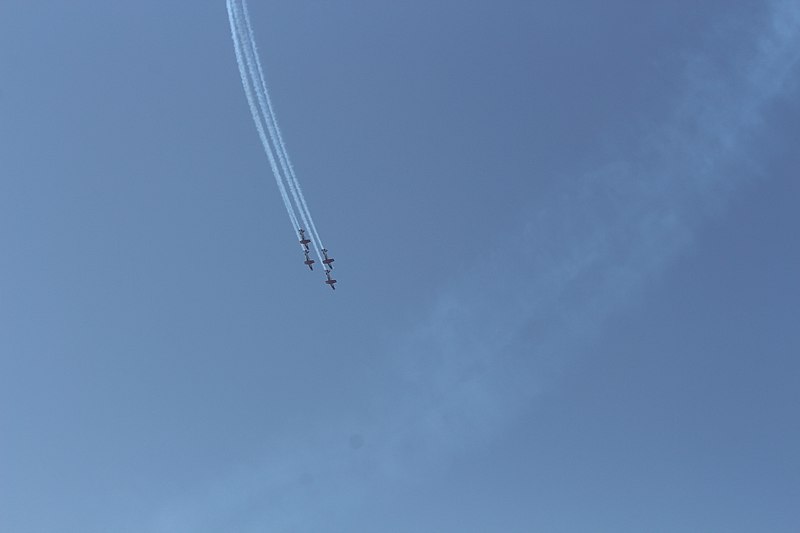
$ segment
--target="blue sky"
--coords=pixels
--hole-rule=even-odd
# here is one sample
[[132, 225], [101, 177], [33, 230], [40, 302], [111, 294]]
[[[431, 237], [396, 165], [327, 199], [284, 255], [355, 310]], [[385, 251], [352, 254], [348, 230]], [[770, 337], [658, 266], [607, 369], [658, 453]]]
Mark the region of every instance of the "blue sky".
[[674, 3], [656, 6], [630, 1], [250, 2], [256, 36], [281, 127], [320, 232], [337, 259], [340, 289], [333, 293], [305, 268], [247, 109], [236, 66], [224, 2], [125, 2], [10, 1], [0, 5], [0, 285], [0, 530], [87, 532], [486, 532], [792, 532], [800, 521], [800, 426], [798, 419], [800, 256], [796, 138], [800, 132], [800, 8], [792, 1]]

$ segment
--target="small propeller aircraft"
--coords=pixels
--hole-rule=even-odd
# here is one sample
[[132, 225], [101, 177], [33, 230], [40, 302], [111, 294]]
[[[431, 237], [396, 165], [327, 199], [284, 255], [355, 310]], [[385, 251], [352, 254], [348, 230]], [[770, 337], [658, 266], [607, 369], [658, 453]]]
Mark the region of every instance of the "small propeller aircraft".
[[328, 250], [323, 248], [322, 250], [321, 250], [324, 256], [323, 263], [326, 267], [327, 268], [332, 270], [333, 268], [332, 263], [334, 262], [334, 258], [329, 258], [327, 254]]
[[331, 278], [331, 271], [327, 269], [325, 269], [325, 273], [327, 280], [324, 282], [327, 284], [334, 290], [335, 290], [335, 285], [337, 282], [337, 280]]
[[311, 243], [311, 240], [307, 239], [305, 235], [305, 230], [301, 228], [301, 229], [297, 230], [299, 231], [300, 238], [299, 242], [303, 247], [306, 252], [310, 251], [309, 250], [308, 244]]
[[305, 259], [304, 264], [306, 264], [309, 268], [309, 269], [313, 271], [313, 265], [315, 262], [314, 260], [310, 258], [309, 253], [310, 253], [308, 249], [307, 249], [305, 250], [304, 251]]

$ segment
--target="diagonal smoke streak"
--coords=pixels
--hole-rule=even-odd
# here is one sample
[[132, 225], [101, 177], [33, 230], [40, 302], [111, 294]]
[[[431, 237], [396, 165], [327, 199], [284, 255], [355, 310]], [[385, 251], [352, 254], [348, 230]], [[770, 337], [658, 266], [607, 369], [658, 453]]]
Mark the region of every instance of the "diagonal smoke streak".
[[323, 260], [318, 234], [315, 238], [315, 228], [298, 183], [290, 173], [290, 167], [287, 163], [288, 157], [276, 131], [276, 124], [263, 74], [263, 70], [259, 61], [251, 28], [245, 26], [243, 11], [235, 0], [231, 0], [229, 4], [233, 7], [234, 18], [236, 22], [240, 44], [244, 49], [244, 54], [263, 120], [267, 127], [268, 132], [283, 172], [282, 176], [285, 180], [304, 227], [308, 228], [310, 239], [321, 264]]
[[[531, 244], [523, 259], [537, 264], [537, 274], [528, 279], [505, 269], [506, 260], [499, 251], [468, 277], [443, 292], [431, 313], [392, 356], [397, 363], [374, 396], [376, 416], [363, 415], [369, 421], [336, 420], [311, 438], [291, 439], [282, 450], [274, 450], [258, 465], [248, 465], [182, 508], [168, 510], [155, 532], [214, 531], [214, 525], [235, 523], [237, 531], [347, 531], [348, 513], [356, 514], [374, 494], [406, 478], [419, 478], [462, 445], [490, 438], [518, 416], [542, 385], [535, 377], [559, 366], [602, 326], [602, 321], [635, 296], [647, 279], [661, 272], [691, 239], [691, 229], [714, 202], [723, 203], [746, 178], [731, 172], [762, 125], [765, 108], [797, 81], [800, 58], [800, 6], [794, 1], [771, 1], [767, 26], [737, 59], [733, 73], [721, 75], [712, 68], [717, 57], [694, 60], [687, 68], [687, 89], [671, 120], [642, 142], [641, 150], [590, 175], [573, 180], [539, 207], [525, 229], [525, 240]], [[342, 427], [356, 427], [366, 435], [366, 443], [357, 455], [330, 444], [342, 441]], [[392, 383], [394, 368], [400, 368], [404, 380]], [[742, 38], [735, 34], [722, 47], [727, 55], [731, 42]]]
[[[459, 447], [459, 437], [481, 438], [502, 429], [538, 391], [537, 377], [559, 370], [570, 353], [582, 351], [584, 341], [593, 337], [607, 317], [636, 297], [647, 280], [661, 272], [692, 240], [692, 231], [712, 209], [719, 209], [755, 173], [747, 171], [748, 149], [753, 137], [763, 129], [766, 107], [796, 85], [800, 68], [800, 3], [781, 0], [768, 3], [768, 16], [754, 39], [738, 40], [737, 66], [722, 72], [718, 56], [696, 57], [687, 67], [687, 88], [673, 116], [631, 155], [577, 180], [573, 179], [537, 210], [536, 216], [525, 228], [525, 240], [532, 244], [519, 259], [523, 264], [537, 264], [536, 275], [527, 280], [499, 270], [504, 261], [500, 252], [487, 259], [488, 265], [470, 274], [471, 290], [458, 286], [442, 294], [432, 315], [410, 336], [397, 366], [406, 379], [400, 390], [414, 390], [416, 394], [398, 401], [392, 412], [404, 414], [391, 430], [382, 430], [386, 457], [410, 456], [393, 471], [407, 470], [408, 463], [428, 465], [425, 458]], [[733, 47], [726, 41], [728, 55]]]
[[[753, 175], [735, 167], [751, 163], [746, 157], [749, 142], [763, 127], [766, 106], [795, 84], [800, 63], [800, 3], [781, 0], [769, 3], [769, 14], [757, 39], [741, 42], [736, 68], [721, 73], [717, 56], [696, 57], [687, 67], [688, 87], [672, 118], [648, 138], [635, 154], [563, 186], [560, 193], [548, 198], [525, 228], [525, 240], [533, 244], [519, 260], [524, 264], [537, 264], [537, 274], [526, 280], [483, 269], [472, 273], [474, 287], [468, 292], [455, 288], [442, 295], [431, 317], [412, 335], [399, 360], [409, 388], [424, 392], [406, 403], [408, 424], [426, 412], [424, 429], [413, 434], [398, 429], [393, 435], [407, 435], [388, 447], [398, 450], [411, 438], [417, 448], [426, 448], [419, 440], [429, 440], [428, 448], [437, 449], [452, 446], [453, 435], [473, 434], [475, 428], [498, 427], [536, 392], [529, 379], [552, 368], [556, 359], [563, 361], [566, 353], [580, 350], [581, 339], [591, 338], [608, 316], [635, 297], [647, 280], [660, 272], [692, 241], [692, 230], [709, 210], [724, 204]], [[504, 259], [499, 254], [486, 260], [491, 265], [502, 265]], [[518, 347], [523, 338], [528, 346], [523, 357]], [[497, 278], [506, 280], [502, 285], [491, 281]]]
[[233, 0], [228, 0], [227, 5], [230, 24], [237, 62], [243, 87], [246, 95], [250, 111], [265, 152], [268, 157], [270, 165], [294, 231], [296, 231], [299, 226], [295, 212], [287, 193], [273, 154], [257, 109], [257, 103], [247, 74], [241, 45], [237, 33], [237, 28], [234, 19], [231, 2]]
[[257, 59], [254, 55], [254, 51], [253, 46], [249, 39], [247, 34], [242, 25], [242, 18], [241, 11], [238, 7], [236, 0], [232, 0], [231, 3], [237, 28], [237, 35], [240, 45], [244, 51], [244, 56], [250, 77], [249, 80], [252, 86], [257, 99], [258, 107], [260, 114], [269, 134], [272, 146], [277, 154], [278, 160], [284, 171], [283, 173], [279, 173], [280, 179], [287, 185], [292, 197], [294, 200], [294, 205], [299, 213], [304, 227], [308, 227], [308, 220], [299, 202], [298, 196], [293, 184], [286, 174], [285, 166], [279, 148], [276, 143], [276, 139], [273, 124], [267, 112], [267, 107], [265, 97], [259, 83], [256, 67]]
[[261, 83], [262, 93], [266, 102], [266, 120], [280, 159], [285, 174], [289, 183], [293, 184], [299, 200], [298, 208], [306, 213], [309, 229], [312, 235], [312, 239], [318, 243], [320, 248], [325, 248], [317, 230], [306, 201], [299, 182], [296, 177], [295, 171], [284, 142], [278, 122], [273, 109], [262, 66], [258, 57], [254, 32], [252, 26], [246, 0], [241, 0], [247, 36], [250, 43]]

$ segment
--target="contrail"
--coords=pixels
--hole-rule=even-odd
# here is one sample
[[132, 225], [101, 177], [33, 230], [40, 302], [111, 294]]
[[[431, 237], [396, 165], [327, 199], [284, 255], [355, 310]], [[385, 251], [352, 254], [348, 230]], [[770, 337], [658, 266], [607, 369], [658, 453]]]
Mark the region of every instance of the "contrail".
[[263, 147], [268, 159], [291, 223], [295, 231], [300, 227], [292, 204], [288, 196], [271, 148], [258, 112], [256, 100], [246, 72], [245, 61], [243, 56], [241, 44], [238, 38], [236, 25], [231, 0], [227, 1], [229, 21], [239, 70], [242, 83], [248, 102], [252, 117], [257, 129]]
[[246, 0], [242, 0], [242, 11], [246, 28], [247, 37], [252, 48], [253, 55], [261, 83], [263, 96], [266, 103], [265, 114], [269, 116], [265, 118], [274, 144], [286, 176], [290, 186], [296, 193], [295, 199], [298, 203], [298, 208], [301, 212], [305, 212], [309, 228], [312, 233], [312, 239], [318, 243], [320, 248], [325, 248], [317, 230], [298, 180], [292, 163], [290, 159], [274, 112], [262, 67], [258, 58], [255, 37], [250, 18]]

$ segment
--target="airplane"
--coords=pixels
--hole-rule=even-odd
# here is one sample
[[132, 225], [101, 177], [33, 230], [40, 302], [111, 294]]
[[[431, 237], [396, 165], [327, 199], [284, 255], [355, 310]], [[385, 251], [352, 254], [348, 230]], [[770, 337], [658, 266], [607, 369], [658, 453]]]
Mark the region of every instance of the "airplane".
[[308, 244], [312, 241], [306, 238], [304, 229], [299, 229], [300, 241], [299, 240], [300, 243], [303, 247], [306, 252], [310, 251], [309, 250]]
[[304, 264], [306, 264], [309, 268], [309, 269], [313, 271], [313, 265], [315, 261], [309, 257], [309, 251], [307, 248], [304, 252], [305, 258]]
[[333, 269], [332, 263], [334, 262], [334, 258], [329, 258], [327, 254], [328, 250], [323, 248], [322, 252], [324, 256], [323, 264], [326, 265], [326, 268]]
[[335, 290], [335, 283], [337, 283], [337, 280], [331, 278], [330, 270], [326, 269], [325, 270], [325, 274], [327, 278], [328, 279], [324, 282], [329, 285], [330, 285], [333, 290]]

